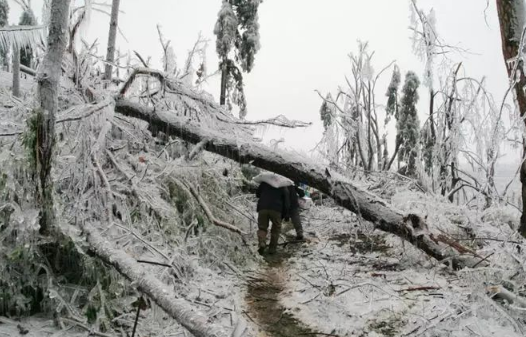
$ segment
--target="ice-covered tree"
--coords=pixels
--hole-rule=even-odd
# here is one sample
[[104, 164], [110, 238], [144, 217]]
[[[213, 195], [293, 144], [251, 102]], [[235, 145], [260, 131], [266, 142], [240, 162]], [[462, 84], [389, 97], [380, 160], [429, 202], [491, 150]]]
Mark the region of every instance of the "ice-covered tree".
[[400, 69], [395, 64], [393, 71], [392, 77], [386, 93], [386, 95], [388, 98], [386, 108], [386, 124], [390, 119], [391, 117], [398, 118], [399, 103], [398, 100], [398, 93], [401, 80]]
[[240, 118], [246, 116], [246, 102], [243, 85], [243, 77], [242, 72], [250, 72], [254, 66], [255, 56], [260, 47], [259, 36], [258, 8], [262, 0], [223, 0], [214, 31], [217, 38], [216, 43], [216, 51], [220, 59], [219, 67], [221, 72], [220, 105], [225, 105], [229, 99], [240, 108]]
[[[23, 12], [19, 21], [19, 25], [26, 26], [34, 26], [38, 24], [37, 20], [31, 8], [26, 8]], [[25, 66], [30, 67], [33, 59], [33, 52], [32, 47], [28, 46], [20, 49], [20, 63]]]
[[399, 160], [406, 162], [407, 166], [406, 174], [409, 176], [414, 176], [416, 172], [416, 162], [418, 153], [417, 148], [419, 140], [420, 126], [416, 106], [419, 98], [418, 93], [418, 89], [420, 82], [417, 76], [414, 72], [410, 71], [406, 74], [404, 85], [402, 91], [402, 97], [400, 107], [399, 116], [397, 124], [397, 139], [400, 143]]
[[106, 60], [107, 62], [105, 68], [105, 74], [104, 76], [107, 81], [111, 80], [112, 74], [112, 63], [114, 62], [115, 58], [116, 37], [117, 33], [118, 21], [119, 12], [120, 0], [113, 0], [112, 3], [110, 22], [109, 32], [108, 39]]
[[[523, 69], [519, 69], [519, 64], [524, 65], [524, 57], [521, 52], [523, 48], [524, 41], [521, 40], [526, 19], [526, 5], [524, 0], [498, 0], [496, 1], [502, 39], [502, 50], [507, 70], [511, 85], [515, 92], [515, 97], [519, 110], [519, 115], [522, 121], [526, 121], [526, 94], [523, 89], [526, 85], [526, 77]], [[522, 213], [519, 232], [526, 237], [526, 161], [523, 159], [520, 171], [520, 179], [522, 186]], [[523, 158], [526, 153], [526, 140], [523, 139]]]
[[332, 123], [333, 116], [334, 112], [334, 109], [329, 102], [333, 102], [332, 94], [328, 93], [320, 108], [320, 117], [323, 123], [324, 129], [326, 132]]
[[[8, 21], [9, 10], [9, 6], [7, 0], [0, 0], [0, 27], [3, 27], [7, 25]], [[7, 58], [7, 52], [9, 51], [4, 48], [0, 48], [0, 56], [2, 60], [2, 63], [5, 67], [8, 63]]]

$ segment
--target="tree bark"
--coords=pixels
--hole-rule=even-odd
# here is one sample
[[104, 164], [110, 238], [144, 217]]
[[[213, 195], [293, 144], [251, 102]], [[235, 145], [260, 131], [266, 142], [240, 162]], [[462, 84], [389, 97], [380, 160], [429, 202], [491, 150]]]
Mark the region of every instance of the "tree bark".
[[36, 156], [38, 183], [38, 198], [41, 205], [40, 230], [41, 234], [48, 234], [54, 220], [53, 202], [51, 173], [53, 152], [55, 140], [55, 121], [58, 108], [58, 91], [61, 74], [62, 61], [67, 41], [67, 37], [70, 0], [52, 0], [51, 7], [51, 14], [47, 44], [47, 50], [40, 67], [37, 77], [38, 86], [37, 90], [41, 108], [35, 111], [38, 123], [36, 132], [37, 140]]
[[149, 123], [151, 132], [162, 132], [195, 144], [199, 143], [205, 139], [209, 140], [203, 145], [205, 150], [218, 154], [236, 161], [242, 164], [247, 163], [276, 173], [297, 181], [303, 181], [322, 192], [332, 197], [337, 203], [374, 224], [377, 229], [394, 234], [409, 242], [432, 257], [440, 261], [448, 260], [454, 268], [470, 267], [480, 262], [480, 256], [443, 235], [436, 235], [429, 231], [424, 220], [418, 216], [413, 214], [405, 215], [394, 209], [384, 201], [378, 198], [325, 168], [308, 163], [294, 155], [274, 151], [261, 144], [248, 142], [240, 142], [233, 137], [222, 132], [203, 128], [197, 123], [169, 112], [157, 111], [151, 108], [119, 98], [116, 103], [115, 111], [124, 115], [140, 119]]
[[119, 12], [120, 0], [113, 0], [112, 5], [110, 23], [108, 42], [107, 49], [107, 55], [106, 60], [107, 62], [105, 66], [105, 80], [110, 81], [112, 77], [112, 64], [115, 58], [115, 53], [116, 37], [118, 25], [118, 16]]
[[13, 96], [18, 97], [20, 97], [21, 92], [20, 91], [20, 49], [18, 48], [13, 48], [12, 64], [13, 70], [12, 92]]
[[221, 77], [220, 98], [220, 106], [224, 106], [226, 102], [226, 89], [227, 85], [228, 69], [226, 60], [222, 60], [224, 61], [221, 64]]
[[[524, 0], [496, 0], [498, 14], [500, 26], [503, 56], [509, 78], [513, 81], [514, 72], [517, 68], [518, 79], [514, 85], [515, 93], [521, 119], [526, 123], [525, 115], [526, 113], [526, 94], [523, 89], [526, 87], [526, 77], [523, 70], [522, 60], [515, 69], [515, 62], [507, 63], [511, 60], [519, 56], [520, 39], [526, 20], [524, 12]], [[520, 232], [526, 237], [526, 165], [523, 161], [520, 173], [522, 188], [522, 215], [520, 221]], [[523, 135], [523, 159], [526, 154], [526, 142]]]
[[132, 258], [122, 250], [116, 249], [94, 229], [83, 226], [83, 230], [86, 234], [86, 239], [90, 247], [90, 252], [105, 262], [116, 268], [120, 273], [133, 282], [139, 291], [147, 295], [160, 307], [180, 324], [196, 337], [229, 337], [230, 335], [220, 326], [210, 323], [207, 317], [192, 308], [186, 300], [182, 299], [169, 287], [151, 274]]

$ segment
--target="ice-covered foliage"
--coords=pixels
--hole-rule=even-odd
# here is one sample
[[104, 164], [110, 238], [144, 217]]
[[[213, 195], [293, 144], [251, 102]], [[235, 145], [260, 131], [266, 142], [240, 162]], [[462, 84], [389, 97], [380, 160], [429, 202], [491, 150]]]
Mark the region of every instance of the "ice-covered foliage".
[[6, 0], [0, 0], [0, 27], [3, 27], [7, 25], [8, 24], [9, 6], [8, 1]]
[[[376, 73], [373, 66], [373, 58], [374, 52], [369, 52], [368, 43], [358, 41], [358, 52], [349, 54], [351, 65], [351, 78], [346, 78], [347, 88], [339, 88], [336, 98], [319, 96], [323, 99], [320, 114], [326, 128], [323, 139], [318, 147], [322, 153], [332, 153], [330, 162], [337, 163], [340, 168], [345, 170], [362, 166], [365, 170], [385, 169], [388, 165], [386, 136], [389, 112], [380, 114], [384, 109], [376, 102], [375, 95], [376, 84], [381, 75], [392, 66], [393, 62]], [[327, 127], [329, 109], [333, 109], [330, 115], [331, 128]]]
[[43, 33], [44, 29], [40, 26], [9, 26], [0, 28], [0, 48], [7, 49], [12, 48], [23, 48], [27, 46], [37, 46], [42, 44], [43, 40]]
[[387, 90], [386, 95], [388, 98], [387, 100], [385, 124], [387, 124], [393, 116], [397, 121], [398, 117], [399, 105], [398, 94], [401, 78], [399, 67], [395, 65], [393, 71], [390, 83]]
[[[8, 1], [6, 0], [0, 0], [0, 27], [4, 27], [8, 24], [9, 6]], [[2, 64], [4, 65], [8, 63], [7, 57], [8, 51], [8, 49], [7, 49], [0, 47], [0, 55]]]
[[402, 97], [400, 105], [399, 117], [397, 121], [397, 138], [401, 144], [399, 154], [399, 159], [403, 161], [408, 165], [407, 170], [407, 174], [412, 177], [416, 172], [416, 163], [418, 155], [418, 149], [417, 144], [419, 143], [420, 131], [419, 119], [416, 106], [419, 98], [418, 93], [418, 89], [420, 82], [415, 73], [410, 71], [406, 74], [405, 81], [402, 91]]
[[320, 117], [323, 123], [323, 125], [326, 132], [328, 129], [332, 124], [332, 118], [334, 118], [335, 114], [335, 110], [332, 104], [333, 100], [331, 93], [328, 93], [320, 108]]
[[[34, 26], [38, 24], [37, 20], [34, 14], [31, 9], [26, 9], [22, 14], [18, 25], [27, 26]], [[32, 47], [28, 46], [21, 49], [20, 56], [20, 63], [28, 67], [32, 67], [33, 52]]]
[[241, 65], [244, 71], [250, 72], [254, 65], [255, 59], [255, 55], [260, 48], [260, 44], [259, 27], [258, 18], [257, 14], [247, 20], [246, 29], [243, 33], [242, 36], [240, 51]]
[[233, 9], [229, 1], [224, 0], [221, 9], [218, 14], [218, 19], [214, 29], [214, 33], [217, 37], [216, 44], [216, 50], [218, 54], [221, 58], [227, 58], [234, 45], [234, 40], [235, 42], [238, 26], [238, 21]]
[[254, 66], [255, 56], [260, 47], [260, 42], [258, 16], [258, 10], [261, 0], [239, 0], [229, 1], [223, 0], [222, 6], [218, 14], [218, 19], [215, 26], [214, 33], [216, 36], [216, 51], [220, 59], [219, 68], [222, 77], [221, 82], [220, 103], [227, 106], [230, 111], [233, 103], [239, 107], [239, 116], [243, 119], [247, 113], [247, 104], [244, 90], [243, 77], [242, 72], [250, 72]]
[[415, 54], [425, 61], [424, 82], [429, 88], [433, 88], [434, 65], [436, 55], [441, 45], [436, 30], [436, 19], [434, 10], [432, 8], [428, 14], [426, 14], [416, 6], [417, 0], [411, 0], [410, 8], [411, 14], [411, 28], [413, 31], [413, 35], [412, 39], [413, 43], [413, 50]]
[[[11, 97], [7, 91], [1, 91], [0, 100], [5, 103], [0, 110], [2, 124], [0, 142], [1, 174], [0, 183], [0, 254], [0, 313], [27, 315], [40, 312], [52, 313], [63, 326], [93, 326], [96, 331], [110, 331], [118, 325], [130, 330], [135, 316], [131, 303], [137, 298], [132, 286], [115, 271], [84, 254], [86, 247], [78, 225], [95, 227], [116, 248], [126, 252], [147, 267], [153, 275], [169, 285], [198, 310], [206, 312], [222, 325], [228, 326], [223, 310], [235, 310], [241, 294], [232, 290], [239, 280], [230, 274], [234, 264], [239, 267], [252, 264], [254, 258], [239, 236], [214, 226], [196, 199], [178, 182], [184, 181], [195, 186], [215, 217], [246, 230], [255, 224], [251, 211], [251, 200], [239, 196], [242, 174], [237, 165], [208, 154], [197, 155], [196, 163], [183, 159], [191, 151], [186, 143], [157, 134], [157, 138], [152, 136], [146, 123], [115, 115], [113, 99], [90, 66], [83, 75], [83, 86], [79, 87], [65, 76], [59, 101], [60, 112], [57, 118], [57, 147], [53, 173], [57, 219], [62, 232], [77, 239], [73, 242], [64, 239], [44, 240], [38, 236], [38, 211], [34, 196], [29, 151], [23, 146], [33, 144], [31, 123], [25, 126], [31, 107], [32, 97], [28, 93], [24, 102]], [[252, 137], [253, 127], [240, 125], [232, 126], [233, 116], [224, 113], [206, 94], [188, 87], [180, 80], [165, 74], [166, 80], [161, 84], [150, 78], [139, 79], [126, 91], [126, 98], [201, 121], [204, 125], [216, 130], [238, 136], [241, 144]], [[181, 333], [181, 327], [171, 321], [155, 305], [142, 315], [139, 333]], [[82, 89], [87, 87], [93, 91], [98, 101], [87, 105]], [[143, 86], [149, 81], [149, 89], [162, 91], [154, 98], [145, 94]], [[165, 264], [157, 267], [151, 262]]]

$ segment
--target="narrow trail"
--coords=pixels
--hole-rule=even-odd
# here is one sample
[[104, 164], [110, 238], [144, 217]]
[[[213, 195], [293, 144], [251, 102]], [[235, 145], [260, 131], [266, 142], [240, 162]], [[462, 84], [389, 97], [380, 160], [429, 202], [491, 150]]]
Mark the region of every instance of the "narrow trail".
[[245, 300], [249, 309], [247, 314], [252, 321], [257, 324], [260, 329], [258, 337], [282, 337], [305, 336], [318, 336], [320, 334], [312, 330], [296, 319], [280, 304], [280, 294], [285, 289], [287, 273], [287, 260], [297, 251], [301, 248], [302, 242], [294, 242], [279, 247], [278, 252], [274, 255], [265, 257], [265, 262], [262, 266], [260, 272], [251, 277], [248, 286], [248, 291]]

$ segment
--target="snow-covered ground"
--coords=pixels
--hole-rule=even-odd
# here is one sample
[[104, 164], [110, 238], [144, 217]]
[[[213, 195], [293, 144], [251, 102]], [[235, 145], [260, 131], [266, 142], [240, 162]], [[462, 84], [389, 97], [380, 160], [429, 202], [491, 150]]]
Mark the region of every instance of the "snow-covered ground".
[[[436, 261], [427, 258], [423, 253], [397, 238], [371, 229], [365, 224], [359, 224], [355, 216], [349, 212], [323, 206], [313, 208], [305, 213], [305, 228], [311, 239], [295, 252], [283, 270], [286, 288], [281, 295], [281, 302], [294, 317], [315, 330], [326, 334], [338, 336], [524, 336], [524, 321], [488, 296], [485, 287], [495, 281], [496, 276], [508, 277], [505, 272], [500, 273], [495, 267], [454, 272]], [[410, 198], [406, 195], [403, 201], [410, 203]]]

